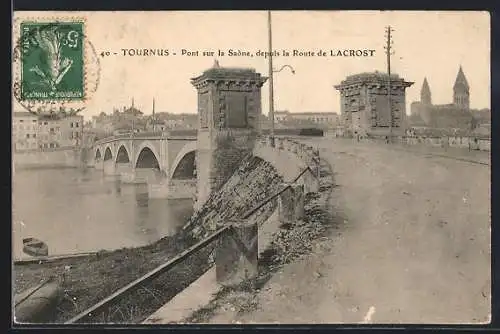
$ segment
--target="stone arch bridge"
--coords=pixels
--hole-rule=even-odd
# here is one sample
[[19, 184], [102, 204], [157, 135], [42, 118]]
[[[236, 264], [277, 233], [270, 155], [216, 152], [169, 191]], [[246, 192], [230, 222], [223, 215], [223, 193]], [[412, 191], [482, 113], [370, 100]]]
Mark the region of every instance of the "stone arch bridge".
[[[150, 135], [135, 134], [126, 136], [113, 136], [94, 143], [90, 165], [99, 170], [103, 170], [105, 175], [119, 175], [124, 183], [147, 183], [153, 196], [165, 197], [165, 192], [176, 195], [181, 198], [192, 197], [196, 186], [196, 143], [197, 137], [192, 135], [174, 135], [160, 134]], [[176, 191], [172, 188], [180, 188], [181, 192]]]
[[195, 165], [196, 136], [175, 136], [149, 135], [145, 136], [137, 135], [132, 136], [117, 136], [106, 138], [95, 143], [93, 147], [93, 159], [92, 163], [96, 169], [103, 169], [106, 174], [115, 174], [134, 169], [150, 169], [155, 170], [165, 176], [171, 178], [175, 174], [180, 178], [186, 178], [193, 174]]
[[[122, 183], [148, 183], [150, 197], [169, 198], [191, 198], [195, 196], [199, 176], [197, 172], [197, 136], [189, 135], [146, 135], [136, 134], [132, 136], [114, 136], [99, 141], [94, 144], [92, 158], [89, 164], [99, 170], [103, 170], [105, 175], [120, 176]], [[257, 140], [252, 154], [271, 163], [283, 177], [285, 181], [291, 181], [302, 169], [313, 164], [303, 157], [307, 155], [300, 144], [295, 145], [289, 140], [283, 138], [277, 139], [278, 143], [274, 148], [265, 140]]]

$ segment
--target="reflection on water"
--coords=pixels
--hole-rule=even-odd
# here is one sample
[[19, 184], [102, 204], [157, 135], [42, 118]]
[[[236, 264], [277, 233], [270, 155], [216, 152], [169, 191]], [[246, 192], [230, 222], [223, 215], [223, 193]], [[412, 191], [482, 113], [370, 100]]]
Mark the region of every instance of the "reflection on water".
[[179, 200], [149, 199], [147, 185], [122, 184], [118, 177], [104, 176], [100, 170], [55, 169], [53, 170], [32, 170], [16, 171], [13, 181], [13, 230], [14, 258], [27, 257], [22, 252], [22, 238], [35, 237], [48, 243], [50, 255], [140, 246], [153, 242], [167, 235], [171, 235], [192, 215], [192, 199]]

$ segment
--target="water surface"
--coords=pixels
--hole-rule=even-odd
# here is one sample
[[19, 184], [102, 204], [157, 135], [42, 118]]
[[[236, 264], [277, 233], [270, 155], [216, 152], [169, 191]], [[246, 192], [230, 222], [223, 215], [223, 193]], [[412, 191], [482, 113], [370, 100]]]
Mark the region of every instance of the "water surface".
[[149, 199], [146, 185], [121, 184], [118, 177], [104, 176], [103, 172], [92, 169], [66, 169], [17, 170], [13, 178], [13, 255], [14, 259], [30, 257], [22, 252], [22, 238], [35, 237], [46, 242], [49, 247], [49, 255], [54, 255], [132, 247], [147, 245], [167, 235], [172, 235], [192, 214], [193, 204], [191, 199], [179, 200]]

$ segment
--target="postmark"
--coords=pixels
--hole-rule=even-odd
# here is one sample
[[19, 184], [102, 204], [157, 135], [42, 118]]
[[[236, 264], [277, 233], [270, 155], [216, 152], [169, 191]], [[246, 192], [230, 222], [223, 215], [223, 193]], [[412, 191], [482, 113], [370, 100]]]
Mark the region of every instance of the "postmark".
[[37, 17], [14, 22], [14, 36], [13, 73], [13, 95], [20, 104], [29, 111], [41, 115], [61, 116], [74, 114], [83, 111], [97, 89], [99, 82], [100, 68], [99, 59], [93, 46], [88, 39], [85, 33], [85, 19], [73, 17], [57, 17], [41, 18]]

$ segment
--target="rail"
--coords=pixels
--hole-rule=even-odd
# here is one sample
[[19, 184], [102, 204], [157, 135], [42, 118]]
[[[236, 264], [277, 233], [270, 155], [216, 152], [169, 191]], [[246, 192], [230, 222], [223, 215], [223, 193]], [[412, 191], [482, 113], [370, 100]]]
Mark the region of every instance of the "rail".
[[[281, 190], [270, 196], [261, 201], [259, 204], [244, 213], [240, 218], [242, 219], [246, 219], [263, 207], [265, 205], [280, 195], [292, 186], [289, 184], [285, 186], [281, 189]], [[298, 175], [291, 183], [295, 183], [307, 170], [312, 171], [309, 166], [304, 169]]]
[[118, 290], [108, 297], [91, 307], [65, 322], [65, 324], [72, 324], [77, 323], [88, 317], [92, 316], [93, 313], [98, 313], [121, 297], [126, 293], [130, 293], [139, 288], [145, 283], [152, 280], [160, 275], [173, 268], [177, 264], [186, 258], [215, 240], [222, 236], [225, 232], [231, 228], [231, 226], [225, 226], [212, 234], [206, 238], [185, 250], [164, 264], [161, 265], [139, 278], [128, 284], [124, 287]]

